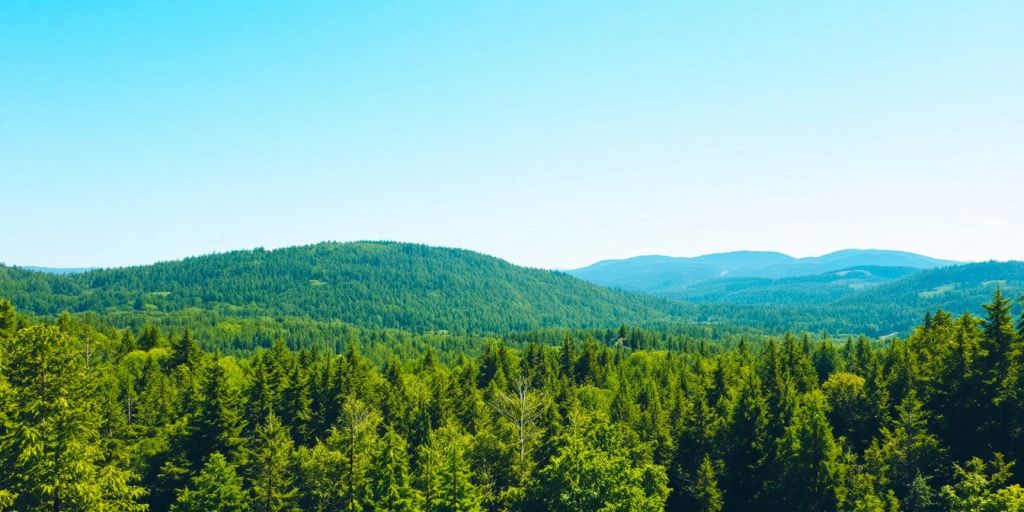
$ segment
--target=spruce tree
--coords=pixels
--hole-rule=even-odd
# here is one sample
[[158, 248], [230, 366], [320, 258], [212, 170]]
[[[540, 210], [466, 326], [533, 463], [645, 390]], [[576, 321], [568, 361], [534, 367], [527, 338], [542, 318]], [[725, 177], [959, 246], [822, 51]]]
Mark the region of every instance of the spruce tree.
[[421, 464], [429, 465], [429, 470], [424, 472], [424, 478], [430, 480], [423, 484], [430, 490], [430, 499], [426, 504], [426, 511], [431, 512], [474, 512], [482, 510], [480, 493], [472, 481], [472, 473], [466, 455], [470, 442], [470, 436], [462, 432], [458, 426], [450, 424], [432, 431], [429, 444], [421, 455]]
[[372, 495], [371, 504], [374, 510], [384, 510], [398, 512], [408, 512], [419, 510], [419, 502], [417, 492], [412, 488], [409, 472], [407, 447], [405, 442], [393, 429], [389, 429], [383, 437], [381, 446], [373, 460], [370, 472], [372, 479]]
[[813, 391], [800, 397], [791, 421], [782, 438], [778, 439], [777, 460], [778, 475], [775, 480], [768, 482], [770, 494], [776, 507], [792, 510], [811, 510], [822, 511], [835, 509], [837, 502], [836, 492], [838, 477], [840, 450], [835, 441], [826, 417], [827, 403], [821, 391]]
[[370, 463], [376, 452], [378, 443], [377, 429], [382, 419], [377, 412], [357, 399], [351, 398], [342, 407], [337, 428], [332, 430], [326, 445], [341, 454], [341, 472], [337, 477], [341, 483], [341, 510], [354, 511], [365, 509], [371, 503], [371, 494]]
[[293, 503], [297, 492], [291, 468], [293, 449], [293, 442], [287, 428], [283, 426], [274, 414], [270, 413], [263, 424], [256, 427], [251, 454], [251, 464], [252, 468], [251, 485], [255, 512], [279, 512], [296, 510]]
[[719, 488], [714, 467], [709, 456], [706, 453], [697, 471], [697, 477], [694, 487], [694, 494], [696, 497], [698, 506], [696, 510], [700, 512], [719, 512], [723, 509], [724, 503], [723, 496]]
[[243, 488], [242, 481], [235, 469], [222, 454], [216, 452], [211, 454], [200, 472], [193, 478], [188, 486], [180, 491], [176, 502], [171, 508], [171, 512], [249, 512], [249, 501]]
[[206, 457], [213, 452], [218, 452], [232, 460], [240, 461], [245, 458], [241, 450], [243, 443], [242, 432], [245, 425], [241, 408], [241, 393], [237, 386], [230, 382], [218, 353], [206, 366], [200, 399], [195, 413], [189, 420], [187, 424], [184, 451], [192, 468], [202, 467]]
[[202, 357], [202, 352], [195, 340], [190, 329], [185, 328], [182, 337], [173, 345], [171, 354], [168, 363], [169, 368], [173, 369], [183, 365], [186, 366], [194, 371], [199, 367], [199, 363]]
[[87, 368], [79, 341], [53, 326], [34, 325], [19, 331], [14, 339], [0, 344], [4, 357], [0, 366], [6, 376], [6, 384], [0, 382], [0, 395], [6, 422], [0, 426], [0, 457], [5, 467], [0, 474], [0, 485], [5, 501], [13, 501], [15, 510], [141, 510], [145, 507], [137, 502], [145, 492], [134, 485], [138, 476], [106, 459], [100, 437], [101, 420], [95, 394], [95, 383], [99, 376]]

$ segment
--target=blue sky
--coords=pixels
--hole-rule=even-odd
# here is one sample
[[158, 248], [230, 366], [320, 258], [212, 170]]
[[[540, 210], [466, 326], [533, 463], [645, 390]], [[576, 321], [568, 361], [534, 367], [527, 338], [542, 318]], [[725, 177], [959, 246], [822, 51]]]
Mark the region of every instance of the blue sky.
[[607, 258], [653, 253], [685, 256], [734, 249], [768, 249], [805, 257], [847, 247], [903, 249], [956, 260], [1024, 259], [1024, 20], [1024, 2], [998, 2], [304, 2], [2, 2], [0, 13], [0, 261], [13, 265], [104, 266], [136, 264], [238, 248], [283, 246], [324, 240], [391, 239], [470, 248], [534, 267], [567, 268]]

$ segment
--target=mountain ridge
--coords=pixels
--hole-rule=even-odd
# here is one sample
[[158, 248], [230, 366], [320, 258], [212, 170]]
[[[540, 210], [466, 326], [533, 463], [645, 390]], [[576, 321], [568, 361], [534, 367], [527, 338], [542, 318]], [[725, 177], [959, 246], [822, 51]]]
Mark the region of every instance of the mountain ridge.
[[768, 251], [736, 251], [703, 255], [694, 257], [642, 256], [613, 260], [603, 260], [588, 266], [565, 271], [570, 274], [593, 283], [629, 291], [666, 295], [705, 280], [728, 277], [780, 278], [816, 275], [861, 266], [911, 267], [921, 269], [953, 265], [961, 262], [939, 259], [904, 251], [869, 249], [843, 249], [819, 256], [796, 258], [780, 252]]

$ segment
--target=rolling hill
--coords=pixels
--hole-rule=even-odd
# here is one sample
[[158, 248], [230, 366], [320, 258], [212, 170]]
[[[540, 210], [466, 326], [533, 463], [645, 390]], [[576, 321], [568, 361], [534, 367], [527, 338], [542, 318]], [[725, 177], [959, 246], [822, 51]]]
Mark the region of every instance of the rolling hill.
[[687, 312], [682, 304], [605, 289], [560, 272], [519, 267], [497, 258], [470, 251], [391, 242], [327, 243], [268, 251], [260, 249], [202, 256], [144, 266], [90, 271], [76, 274], [57, 274], [0, 266], [0, 297], [7, 297], [20, 309], [50, 316], [64, 310], [75, 312], [157, 311], [164, 312], [204, 309], [235, 315], [307, 317], [316, 320], [338, 320], [366, 327], [391, 327], [419, 331], [443, 329], [464, 332], [502, 332], [547, 327], [607, 327], [623, 323], [642, 324], [675, 318]]
[[685, 258], [662, 256], [642, 256], [620, 260], [606, 260], [583, 268], [567, 271], [572, 275], [599, 285], [632, 291], [670, 296], [674, 296], [690, 285], [710, 280], [741, 277], [771, 279], [817, 275], [859, 267], [901, 267], [924, 269], [951, 265], [957, 262], [931, 258], [913, 253], [894, 251], [848, 249], [816, 257], [796, 258], [777, 252], [740, 251]]
[[664, 294], [668, 297], [696, 303], [772, 304], [789, 305], [826, 304], [857, 293], [868, 288], [888, 283], [919, 271], [911, 267], [856, 266], [822, 274], [774, 279], [761, 277], [731, 277], [699, 281], [675, 292]]

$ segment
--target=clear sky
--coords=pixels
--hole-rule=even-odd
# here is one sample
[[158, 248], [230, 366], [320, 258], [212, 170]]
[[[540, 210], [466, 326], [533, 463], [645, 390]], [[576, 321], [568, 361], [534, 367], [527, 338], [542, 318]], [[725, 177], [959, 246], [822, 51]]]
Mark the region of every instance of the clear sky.
[[0, 3], [0, 259], [11, 265], [106, 266], [144, 263], [236, 248], [274, 247], [326, 240], [389, 239], [470, 248], [529, 266], [567, 268], [609, 258], [654, 253], [685, 256], [734, 249], [767, 249], [806, 257], [848, 247], [898, 249], [963, 260], [1024, 258], [1024, 1], [535, 2], [257, 2], [7, 1]]

